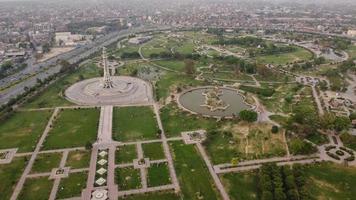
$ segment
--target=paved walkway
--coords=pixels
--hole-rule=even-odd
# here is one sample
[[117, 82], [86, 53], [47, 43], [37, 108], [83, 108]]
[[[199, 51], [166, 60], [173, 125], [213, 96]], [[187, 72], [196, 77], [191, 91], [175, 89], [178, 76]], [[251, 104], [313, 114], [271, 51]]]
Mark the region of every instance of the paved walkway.
[[[56, 196], [60, 182], [61, 178], [56, 178], [54, 181], [54, 182], [50, 195], [49, 200], [55, 200], [56, 198]], [[59, 168], [61, 168], [65, 167], [66, 162], [68, 155], [69, 151], [65, 151], [62, 156], [62, 157]]]
[[167, 159], [169, 169], [171, 178], [175, 191], [176, 192], [178, 193], [180, 190], [179, 182], [178, 181], [175, 170], [171, 153], [169, 149], [168, 141], [165, 135], [165, 134], [160, 116], [159, 110], [159, 106], [156, 102], [154, 105], [154, 110], [156, 117], [159, 129], [161, 130], [161, 137], [165, 155]]
[[35, 150], [32, 155], [21, 177], [18, 182], [10, 199], [11, 200], [16, 200], [18, 197], [20, 193], [25, 182], [27, 176], [30, 172], [34, 163], [35, 160], [42, 146], [47, 135], [51, 129], [53, 122], [55, 118], [58, 114], [60, 109], [56, 108], [53, 113], [42, 135], [39, 141], [36, 146]]
[[313, 96], [317, 105], [319, 113], [319, 115], [324, 115], [324, 111], [321, 103], [320, 100], [319, 96], [316, 90], [315, 85], [314, 85], [311, 87], [312, 89]]
[[213, 167], [208, 156], [207, 155], [203, 146], [199, 143], [196, 144], [199, 151], [203, 158], [214, 181], [217, 188], [220, 193], [223, 200], [228, 200], [230, 199], [227, 193], [218, 176], [215, 172]]

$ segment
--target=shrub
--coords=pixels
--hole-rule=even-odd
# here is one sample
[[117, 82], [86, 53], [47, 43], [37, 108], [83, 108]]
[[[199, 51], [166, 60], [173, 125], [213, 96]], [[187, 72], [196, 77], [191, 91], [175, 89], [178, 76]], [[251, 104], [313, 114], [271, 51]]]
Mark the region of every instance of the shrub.
[[278, 133], [279, 131], [279, 127], [275, 125], [273, 126], [272, 127], [271, 132], [274, 133]]

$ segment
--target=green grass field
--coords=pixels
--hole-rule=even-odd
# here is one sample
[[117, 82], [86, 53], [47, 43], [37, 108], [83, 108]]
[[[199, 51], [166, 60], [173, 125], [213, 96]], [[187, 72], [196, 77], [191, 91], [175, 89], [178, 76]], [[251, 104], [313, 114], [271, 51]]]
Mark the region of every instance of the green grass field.
[[155, 116], [151, 107], [125, 107], [121, 108], [115, 108], [113, 115], [113, 136], [115, 140], [120, 141], [132, 141], [153, 139], [157, 138], [158, 127]]
[[38, 140], [41, 136], [43, 132], [52, 113], [52, 111], [34, 111], [32, 112], [17, 112], [8, 119], [0, 123], [0, 149], [17, 148], [19, 152], [29, 152], [33, 151], [36, 145]]
[[323, 164], [309, 165], [307, 168], [306, 172], [308, 179], [307, 183], [311, 192], [312, 196], [318, 199], [328, 199], [339, 200], [354, 199], [356, 195], [355, 184], [356, 186], [356, 172], [355, 168], [351, 167], [347, 167], [340, 165], [329, 163], [321, 163]]
[[151, 187], [161, 186], [166, 185], [171, 183], [169, 171], [167, 163], [161, 163], [157, 164], [151, 164], [150, 168], [148, 168], [148, 174], [147, 172], [148, 178], [148, 186]]
[[286, 53], [274, 55], [259, 56], [256, 58], [257, 62], [265, 64], [284, 65], [288, 63], [292, 63], [297, 61], [306, 60], [310, 60], [313, 56], [314, 55], [310, 52], [302, 48], [298, 47], [295, 47], [298, 49], [295, 51], [290, 53]]
[[165, 159], [165, 155], [163, 149], [162, 143], [148, 143], [146, 144], [142, 144], [142, 148], [144, 153], [144, 157], [147, 158], [149, 158], [151, 160], [156, 160]]
[[154, 61], [154, 63], [163, 67], [168, 68], [175, 71], [184, 72], [184, 69], [185, 65], [184, 61], [174, 60], [161, 60], [159, 61]]
[[258, 182], [256, 175], [254, 172], [248, 172], [244, 173], [233, 173], [225, 174], [221, 176], [223, 185], [225, 186], [229, 195], [232, 200], [238, 200], [242, 199], [245, 200], [249, 200], [258, 199], [257, 196], [257, 192], [258, 192], [257, 188]]
[[118, 184], [119, 190], [124, 190], [137, 189], [141, 187], [141, 184], [140, 173], [139, 169], [135, 169], [131, 167], [127, 167], [129, 168], [117, 168], [116, 171], [116, 183]]
[[182, 142], [171, 142], [170, 144], [173, 155], [175, 168], [182, 191], [183, 199], [208, 199], [210, 200], [219, 199], [219, 195], [213, 186], [213, 181], [204, 162], [197, 151], [193, 145], [186, 145]]
[[72, 105], [72, 103], [68, 101], [64, 97], [64, 93], [67, 88], [73, 84], [81, 80], [81, 75], [85, 79], [96, 77], [99, 77], [101, 69], [94, 64], [88, 64], [82, 67], [81, 67], [73, 73], [67, 75], [48, 87], [47, 89], [36, 97], [32, 99], [29, 103], [25, 104], [24, 108], [41, 108], [48, 107], [65, 106]]
[[45, 154], [40, 154], [37, 156], [32, 168], [32, 173], [40, 173], [51, 172], [53, 168], [58, 168], [60, 164], [60, 162], [62, 158], [62, 154], [60, 153], [49, 153]]
[[66, 109], [61, 111], [58, 117], [54, 123], [54, 128], [50, 131], [44, 144], [44, 149], [55, 149], [77, 147], [84, 147], [88, 141], [92, 143], [96, 140], [99, 119], [100, 113], [99, 109], [82, 109], [74, 110], [70, 109]]
[[10, 199], [11, 195], [12, 195], [13, 189], [21, 175], [27, 163], [24, 158], [16, 158], [9, 164], [1, 164], [0, 167], [0, 194], [0, 199], [4, 200], [6, 199]]
[[66, 162], [66, 166], [71, 168], [74, 169], [88, 168], [89, 166], [91, 155], [91, 151], [85, 150], [81, 150], [83, 151], [71, 151], [68, 155], [67, 161]]
[[194, 115], [187, 114], [182, 111], [176, 106], [172, 104], [169, 104], [161, 109], [161, 118], [164, 128], [165, 132], [168, 137], [179, 136], [182, 131], [188, 131], [200, 129], [213, 129], [218, 127], [218, 123], [214, 119], [210, 119], [204, 118]]
[[71, 173], [69, 176], [69, 177], [61, 179], [56, 198], [58, 199], [62, 199], [76, 197], [80, 197], [81, 195], [82, 190], [86, 187], [86, 183], [87, 177], [88, 176], [87, 172], [82, 172], [80, 173]]
[[48, 180], [48, 177], [43, 177], [39, 178], [31, 178], [26, 179], [25, 183], [21, 192], [18, 199], [25, 200], [48, 200], [53, 184], [53, 180]]
[[186, 86], [196, 86], [201, 85], [204, 83], [202, 82], [194, 79], [194, 77], [185, 75], [183, 74], [179, 74], [171, 72], [166, 72], [156, 84], [156, 90], [155, 92], [158, 100], [164, 99], [168, 97], [173, 90], [174, 92], [177, 87], [183, 88]]
[[121, 146], [117, 148], [116, 153], [115, 160], [116, 158], [116, 164], [132, 163], [135, 158], [136, 160], [137, 156], [136, 145], [124, 145], [126, 146]]

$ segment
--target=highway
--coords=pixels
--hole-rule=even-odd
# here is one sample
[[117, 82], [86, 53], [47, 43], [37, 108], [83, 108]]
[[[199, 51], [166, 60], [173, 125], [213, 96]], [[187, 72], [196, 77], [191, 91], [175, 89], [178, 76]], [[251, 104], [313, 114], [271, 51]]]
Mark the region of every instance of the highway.
[[[22, 71], [10, 76], [5, 78], [0, 81], [0, 87], [3, 88], [8, 86], [15, 82], [20, 82], [0, 92], [0, 105], [7, 103], [11, 99], [24, 92], [24, 87], [33, 87], [36, 83], [38, 78], [42, 80], [49, 76], [59, 72], [61, 66], [57, 64], [57, 61], [62, 60], [66, 60], [71, 64], [79, 62], [81, 60], [83, 60], [101, 49], [102, 47], [107, 46], [132, 34], [146, 32], [167, 30], [170, 27], [137, 27], [115, 32], [113, 32], [100, 38], [93, 42], [84, 46], [77, 48], [65, 53], [52, 58], [44, 62], [37, 64], [28, 67]], [[32, 74], [34, 76], [28, 76]], [[20, 80], [25, 79], [22, 81]]]

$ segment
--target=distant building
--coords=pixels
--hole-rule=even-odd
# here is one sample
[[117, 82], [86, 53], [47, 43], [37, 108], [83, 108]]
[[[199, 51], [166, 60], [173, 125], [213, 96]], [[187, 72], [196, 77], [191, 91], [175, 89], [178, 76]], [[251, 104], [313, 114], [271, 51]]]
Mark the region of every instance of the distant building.
[[356, 37], [356, 30], [348, 30], [347, 35], [352, 37]]
[[148, 36], [144, 37], [137, 37], [129, 39], [128, 43], [129, 42], [130, 44], [134, 44], [137, 45], [142, 44], [152, 39], [152, 38], [151, 36]]
[[87, 36], [78, 34], [72, 34], [69, 32], [59, 32], [55, 33], [55, 41], [57, 46], [75, 46], [84, 41], [84, 43], [87, 39]]

